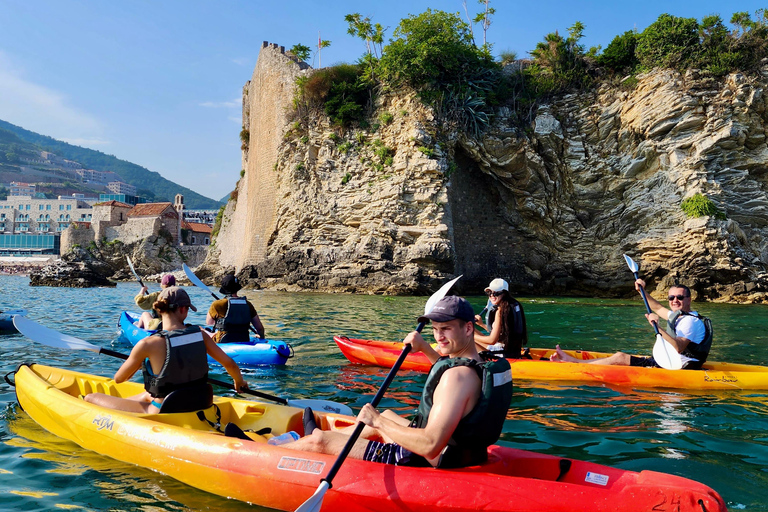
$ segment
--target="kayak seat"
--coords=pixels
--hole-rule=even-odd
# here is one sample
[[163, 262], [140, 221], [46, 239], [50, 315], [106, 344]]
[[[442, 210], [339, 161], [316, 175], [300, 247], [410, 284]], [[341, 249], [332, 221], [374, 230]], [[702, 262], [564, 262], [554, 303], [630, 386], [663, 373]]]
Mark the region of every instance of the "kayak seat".
[[212, 386], [208, 383], [204, 383], [193, 386], [173, 391], [166, 396], [161, 406], [160, 413], [177, 413], [190, 412], [210, 408], [213, 404], [213, 391]]

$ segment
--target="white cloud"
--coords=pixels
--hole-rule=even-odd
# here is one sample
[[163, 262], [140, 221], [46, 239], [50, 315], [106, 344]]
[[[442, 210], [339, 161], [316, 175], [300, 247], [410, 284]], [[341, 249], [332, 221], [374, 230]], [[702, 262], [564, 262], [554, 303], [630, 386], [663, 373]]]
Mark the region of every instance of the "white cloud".
[[103, 131], [101, 124], [96, 118], [68, 104], [68, 98], [63, 94], [47, 87], [36, 84], [26, 79], [22, 70], [16, 69], [7, 54], [0, 50], [0, 119], [4, 120], [30, 130], [62, 140], [66, 137], [85, 140], [99, 139], [102, 144], [109, 143], [97, 137]]
[[238, 117], [230, 116], [229, 118], [228, 116], [228, 120], [232, 121], [237, 124], [241, 124], [242, 122], [242, 117]]
[[242, 98], [239, 97], [230, 101], [216, 102], [208, 101], [200, 103], [199, 106], [210, 108], [240, 108], [242, 105]]
[[251, 58], [232, 58], [231, 61], [232, 62], [240, 66], [245, 66], [250, 65], [252, 61]]

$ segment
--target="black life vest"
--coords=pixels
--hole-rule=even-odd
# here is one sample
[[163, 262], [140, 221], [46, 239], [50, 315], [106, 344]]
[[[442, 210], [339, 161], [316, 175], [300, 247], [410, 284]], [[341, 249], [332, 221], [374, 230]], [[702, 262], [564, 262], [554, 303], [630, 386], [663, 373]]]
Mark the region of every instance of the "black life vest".
[[460, 420], [439, 460], [438, 467], [448, 468], [469, 466], [484, 463], [487, 459], [487, 448], [498, 440], [511, 402], [513, 388], [510, 364], [503, 358], [481, 363], [465, 358], [450, 358], [446, 356], [441, 358], [433, 365], [427, 378], [417, 414], [411, 425], [416, 428], [425, 428], [433, 403], [434, 392], [443, 374], [451, 368], [458, 366], [468, 366], [476, 370], [481, 380], [481, 396], [472, 411]]
[[159, 374], [155, 375], [148, 359], [144, 361], [143, 369], [144, 387], [153, 397], [164, 398], [174, 390], [207, 382], [208, 369], [207, 353], [201, 330], [198, 326], [187, 326], [184, 330], [160, 331], [156, 334], [164, 337], [166, 341], [166, 358], [163, 366]]
[[[527, 329], [525, 317], [522, 305], [515, 299], [511, 297], [509, 305], [509, 313], [510, 317], [507, 321], [506, 332], [507, 330], [507, 339], [504, 345], [504, 357], [513, 358], [520, 358], [523, 346], [527, 345], [528, 340], [527, 335]], [[489, 332], [491, 331], [498, 312], [498, 308], [494, 308], [489, 312], [488, 317], [489, 322], [487, 322]]]
[[681, 317], [686, 315], [695, 317], [703, 322], [705, 329], [705, 335], [703, 340], [699, 343], [690, 342], [681, 354], [687, 357], [695, 359], [699, 361], [699, 365], [706, 361], [712, 345], [713, 335], [712, 323], [710, 319], [701, 315], [678, 310], [673, 313], [668, 321], [667, 332], [671, 337], [677, 337], [675, 329], [677, 323]]
[[249, 341], [249, 327], [251, 320], [250, 308], [246, 298], [238, 297], [227, 297], [227, 311], [224, 317], [217, 318], [215, 324], [216, 329], [225, 333], [218, 341], [220, 343], [229, 343], [236, 342], [241, 343]]

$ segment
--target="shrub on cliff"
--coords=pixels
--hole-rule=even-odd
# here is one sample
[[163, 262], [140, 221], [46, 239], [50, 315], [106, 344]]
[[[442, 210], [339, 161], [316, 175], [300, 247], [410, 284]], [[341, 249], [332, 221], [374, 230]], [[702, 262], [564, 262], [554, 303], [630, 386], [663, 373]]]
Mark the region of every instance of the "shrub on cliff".
[[690, 63], [696, 61], [699, 53], [699, 26], [696, 18], [682, 18], [663, 13], [659, 18], [642, 32], [638, 35], [636, 54], [641, 66], [647, 69], [658, 67], [684, 68]]
[[370, 84], [363, 77], [363, 68], [359, 65], [341, 64], [335, 66], [318, 70], [308, 77], [301, 79], [297, 82], [297, 107], [305, 107], [311, 109], [323, 109], [334, 123], [341, 126], [348, 126], [354, 122], [359, 122], [365, 118], [366, 108], [370, 98]]
[[598, 49], [593, 48], [586, 52], [584, 46], [578, 42], [582, 39], [585, 26], [578, 21], [568, 28], [569, 33], [567, 38], [563, 38], [558, 32], [548, 34], [543, 42], [539, 42], [536, 47], [531, 53], [534, 59], [533, 65], [526, 69], [526, 74], [531, 78], [529, 86], [537, 96], [543, 96], [572, 88], [580, 88], [588, 86], [592, 81], [589, 71], [590, 63]]
[[458, 15], [438, 10], [427, 9], [424, 13], [403, 18], [393, 34], [393, 38], [384, 49], [378, 68], [379, 75], [386, 84], [392, 87], [407, 85], [418, 91], [423, 102], [436, 108], [438, 114], [446, 120], [456, 122], [464, 130], [475, 132], [489, 122], [489, 105], [493, 100], [493, 91], [497, 87], [500, 76], [500, 67], [491, 56], [487, 46], [479, 48], [474, 45], [469, 25], [461, 20]]
[[725, 220], [726, 218], [725, 213], [718, 209], [716, 205], [707, 197], [701, 193], [697, 193], [692, 196], [683, 200], [681, 203], [681, 209], [685, 212], [688, 217], [693, 217], [712, 216], [720, 220]]
[[613, 71], [631, 71], [638, 65], [639, 61], [635, 53], [638, 34], [634, 30], [630, 30], [621, 35], [616, 36], [597, 59], [598, 65], [606, 67]]

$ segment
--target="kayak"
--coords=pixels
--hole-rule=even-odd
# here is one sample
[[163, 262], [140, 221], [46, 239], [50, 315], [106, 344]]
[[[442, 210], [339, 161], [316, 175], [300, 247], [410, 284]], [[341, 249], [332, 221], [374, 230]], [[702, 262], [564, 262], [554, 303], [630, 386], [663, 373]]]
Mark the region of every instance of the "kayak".
[[27, 314], [27, 310], [23, 309], [15, 309], [11, 310], [0, 311], [0, 332], [4, 331], [15, 332], [17, 331], [13, 323], [13, 317], [17, 315], [20, 316], [24, 316]]
[[[239, 366], [284, 365], [288, 358], [292, 357], [292, 348], [286, 342], [278, 340], [261, 339], [256, 337], [252, 337], [248, 343], [229, 343], [219, 344], [220, 348], [232, 358]], [[140, 315], [125, 311], [120, 314], [118, 322], [119, 337], [135, 345], [140, 340], [157, 332], [156, 330], [147, 330], [136, 327]], [[218, 364], [215, 360], [208, 356], [209, 363]]]
[[[311, 496], [333, 464], [336, 456], [290, 450], [283, 446], [267, 444], [267, 439], [292, 430], [302, 434], [302, 409], [216, 396], [211, 407], [188, 413], [135, 414], [107, 409], [87, 403], [78, 396], [95, 390], [123, 397], [144, 390], [140, 383], [130, 382], [116, 384], [111, 379], [42, 365], [20, 365], [15, 374], [16, 397], [23, 410], [43, 428], [84, 448], [127, 463], [154, 470], [191, 486], [227, 498], [285, 511], [293, 511]], [[412, 510], [519, 512], [558, 511], [636, 511], [665, 510], [707, 512], [727, 511], [722, 498], [711, 488], [686, 478], [650, 471], [628, 471], [588, 462], [493, 445], [489, 449], [489, 460], [481, 465], [457, 469], [413, 468], [347, 459], [323, 499], [322, 510], [346, 512]], [[335, 430], [354, 424], [354, 417], [319, 413], [320, 429]], [[231, 421], [251, 439], [228, 437], [220, 432]]]
[[[715, 362], [706, 362], [701, 370], [668, 370], [660, 368], [651, 368], [558, 362], [548, 361], [555, 349], [530, 348], [529, 353], [532, 359], [508, 359], [515, 380], [566, 381], [588, 384], [604, 384], [623, 387], [692, 390], [768, 390], [768, 367], [762, 366]], [[402, 343], [394, 342], [354, 339], [343, 336], [334, 336], [334, 340], [348, 360], [355, 363], [387, 367], [391, 367], [402, 351]], [[409, 353], [400, 369], [428, 372], [431, 365], [424, 353]], [[608, 353], [585, 351], [564, 351], [577, 359], [586, 360], [607, 357]]]

